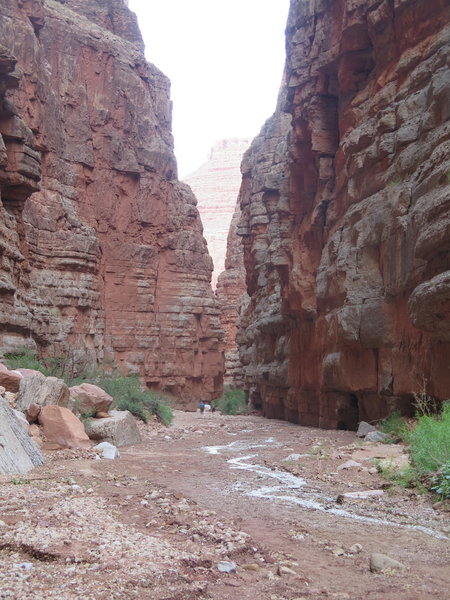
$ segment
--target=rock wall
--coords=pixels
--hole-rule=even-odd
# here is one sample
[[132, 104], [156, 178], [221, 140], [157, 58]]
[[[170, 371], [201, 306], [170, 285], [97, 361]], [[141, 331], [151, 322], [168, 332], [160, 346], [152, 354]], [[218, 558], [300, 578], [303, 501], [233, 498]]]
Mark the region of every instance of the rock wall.
[[211, 150], [207, 161], [193, 173], [185, 177], [183, 181], [191, 187], [198, 201], [198, 209], [200, 213], [204, 229], [204, 235], [207, 241], [209, 252], [212, 258], [214, 267], [212, 278], [212, 285], [215, 290], [218, 275], [223, 271], [224, 267], [228, 233], [235, 208], [241, 182], [240, 164], [244, 153], [250, 145], [251, 140], [232, 138], [217, 142]]
[[[425, 392], [442, 400], [450, 398], [450, 28], [450, 6], [445, 0], [292, 0], [287, 29], [286, 98], [254, 143], [246, 159], [241, 196], [241, 225], [250, 304], [239, 336], [241, 357], [246, 371], [246, 384], [254, 401], [262, 405], [266, 416], [322, 427], [354, 428], [359, 419], [372, 420], [383, 417], [395, 407], [410, 411], [415, 393]], [[283, 119], [283, 110], [293, 118], [287, 134], [275, 124]]]
[[248, 303], [248, 296], [246, 292], [245, 277], [245, 272], [242, 243], [237, 231], [241, 215], [240, 204], [238, 200], [232, 218], [227, 239], [225, 268], [217, 279], [216, 296], [220, 304], [220, 313], [221, 325], [225, 335], [225, 363], [224, 384], [232, 388], [242, 388], [244, 384], [242, 364], [239, 355], [239, 349], [236, 337], [238, 332], [240, 319]]
[[3, 0], [0, 6], [0, 38], [7, 47], [0, 49], [0, 90], [2, 102], [0, 117], [0, 188], [1, 198], [0, 241], [2, 248], [0, 268], [0, 344], [3, 352], [27, 345], [52, 355], [69, 354], [78, 363], [113, 360], [126, 372], [138, 373], [149, 387], [169, 391], [186, 403], [215, 397], [221, 392], [223, 363], [218, 306], [210, 288], [211, 266], [194, 197], [188, 187], [178, 181], [173, 151], [169, 81], [157, 68], [145, 61], [135, 18], [122, 0], [95, 0], [88, 3], [77, 0]]

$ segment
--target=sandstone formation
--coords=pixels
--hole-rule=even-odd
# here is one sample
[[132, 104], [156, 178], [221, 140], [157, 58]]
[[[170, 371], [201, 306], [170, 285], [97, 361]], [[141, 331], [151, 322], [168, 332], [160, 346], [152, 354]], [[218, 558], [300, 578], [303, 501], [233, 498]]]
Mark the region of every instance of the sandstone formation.
[[112, 402], [113, 398], [102, 389], [95, 385], [87, 383], [82, 383], [79, 385], [70, 387], [69, 390], [70, 396], [73, 401], [74, 407], [76, 411], [82, 414], [92, 411], [97, 415], [100, 413], [107, 413]]
[[138, 444], [142, 442], [141, 438], [135, 417], [128, 411], [111, 411], [109, 418], [95, 419], [89, 419], [85, 427], [86, 431], [90, 439], [97, 440], [101, 440], [112, 444], [117, 447]]
[[42, 431], [46, 439], [63, 447], [77, 449], [91, 449], [91, 444], [85, 431], [83, 423], [67, 408], [59, 406], [48, 405], [43, 407], [40, 412], [38, 418], [39, 423], [42, 427]]
[[[42, 407], [48, 405], [56, 405], [66, 407], [70, 406], [71, 401], [68, 387], [63, 380], [53, 377], [47, 377], [39, 372], [38, 374], [25, 377], [21, 380], [19, 389], [15, 403], [17, 409], [25, 413], [34, 405], [38, 405]], [[30, 417], [36, 411], [33, 408]]]
[[[425, 392], [441, 400], [450, 398], [450, 138], [450, 7], [447, 0], [292, 0], [287, 29], [286, 97], [246, 156], [241, 194], [241, 220], [248, 291], [251, 301], [239, 336], [247, 386], [254, 401], [262, 405], [266, 415], [322, 427], [355, 428], [360, 419], [371, 421], [386, 415], [394, 407], [410, 410], [414, 393]], [[279, 124], [284, 121], [283, 110], [293, 119], [287, 131]]]
[[239, 351], [236, 337], [241, 314], [249, 302], [245, 284], [245, 271], [241, 239], [237, 234], [237, 229], [241, 214], [239, 201], [237, 202], [228, 233], [225, 266], [225, 270], [219, 275], [216, 290], [216, 296], [220, 304], [220, 313], [221, 325], [225, 335], [225, 363], [224, 384], [232, 388], [242, 388], [244, 384], [242, 364], [239, 355]]
[[143, 58], [142, 41], [135, 19], [123, 0], [3, 0], [0, 8], [0, 61], [0, 347], [3, 352], [27, 347], [52, 356], [67, 355], [75, 365], [113, 361], [125, 372], [139, 374], [148, 387], [167, 390], [186, 403], [216, 397], [221, 391], [223, 362], [217, 304], [210, 290], [211, 260], [208, 255], [194, 196], [186, 185], [178, 183], [171, 131], [171, 109], [168, 78]]
[[235, 208], [241, 182], [241, 175], [240, 166], [243, 155], [251, 143], [251, 139], [242, 139], [232, 138], [217, 142], [211, 150], [207, 161], [196, 171], [184, 178], [184, 182], [191, 187], [198, 201], [197, 207], [200, 213], [204, 229], [203, 233], [206, 239], [214, 267], [212, 278], [212, 285], [214, 290], [219, 275], [224, 269], [228, 233]]
[[5, 474], [22, 474], [31, 470], [35, 467], [44, 464], [44, 460], [36, 444], [29, 436], [21, 421], [15, 414], [14, 410], [8, 406], [7, 401], [0, 397], [0, 473]]

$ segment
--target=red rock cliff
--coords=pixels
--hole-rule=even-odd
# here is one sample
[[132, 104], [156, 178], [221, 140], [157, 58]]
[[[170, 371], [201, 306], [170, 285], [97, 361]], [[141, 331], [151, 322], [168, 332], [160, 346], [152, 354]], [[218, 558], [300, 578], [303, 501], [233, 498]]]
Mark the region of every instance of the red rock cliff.
[[210, 289], [212, 262], [208, 255], [195, 200], [189, 188], [177, 180], [171, 130], [171, 108], [168, 79], [142, 56], [142, 41], [133, 15], [122, 0], [60, 0], [4, 0], [0, 6], [0, 38], [7, 47], [0, 49], [1, 107], [0, 130], [4, 144], [0, 144], [1, 221], [0, 340], [3, 351], [26, 345], [54, 354], [70, 353], [77, 361], [114, 359], [126, 372], [137, 372], [150, 387], [170, 391], [187, 403], [194, 399], [210, 399], [220, 393], [223, 365], [218, 307]]
[[[244, 177], [241, 193], [241, 224], [250, 304], [239, 336], [247, 386], [255, 402], [262, 404], [266, 415], [322, 427], [354, 428], [359, 419], [378, 419], [395, 407], [410, 409], [414, 393], [424, 391], [442, 400], [450, 398], [450, 70], [450, 8], [447, 0], [292, 0], [287, 30], [286, 100], [253, 145], [243, 165]], [[283, 118], [282, 107], [293, 118], [287, 133], [278, 127]]]

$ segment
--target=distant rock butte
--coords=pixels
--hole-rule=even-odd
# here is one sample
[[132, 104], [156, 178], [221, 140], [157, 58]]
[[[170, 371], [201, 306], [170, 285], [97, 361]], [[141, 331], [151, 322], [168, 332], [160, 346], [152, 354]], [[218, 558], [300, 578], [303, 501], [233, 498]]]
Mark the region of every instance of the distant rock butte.
[[27, 345], [53, 355], [66, 355], [80, 364], [113, 360], [127, 373], [138, 373], [150, 388], [169, 390], [187, 406], [219, 395], [222, 386], [223, 358], [218, 306], [210, 287], [211, 265], [194, 196], [177, 178], [171, 130], [171, 108], [168, 79], [144, 58], [142, 41], [135, 18], [123, 0], [73, 0], [45, 1], [3, 0], [0, 5], [0, 156], [0, 346], [3, 352]]
[[287, 27], [286, 85], [277, 111], [244, 158], [239, 231], [243, 239], [249, 305], [238, 334], [246, 385], [254, 402], [263, 408], [264, 415], [327, 428], [356, 428], [358, 420], [374, 421], [396, 408], [411, 410], [415, 393], [425, 392], [443, 401], [450, 397], [450, 155], [449, 151], [450, 83], [450, 6], [447, 0], [328, 0], [292, 0]]
[[228, 232], [235, 208], [241, 182], [241, 175], [240, 166], [243, 155], [250, 145], [252, 139], [241, 139], [233, 138], [217, 142], [211, 150], [208, 160], [194, 172], [183, 179], [192, 189], [198, 201], [197, 207], [200, 213], [203, 225], [203, 233], [208, 245], [209, 252], [213, 260], [214, 268], [212, 278], [212, 285], [215, 290], [218, 276], [224, 268]]

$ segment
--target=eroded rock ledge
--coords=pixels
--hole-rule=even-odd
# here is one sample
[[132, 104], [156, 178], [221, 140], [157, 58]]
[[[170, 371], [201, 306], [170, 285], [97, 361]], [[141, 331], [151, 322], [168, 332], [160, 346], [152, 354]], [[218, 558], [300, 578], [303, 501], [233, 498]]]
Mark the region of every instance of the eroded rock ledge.
[[171, 130], [171, 109], [168, 78], [144, 59], [140, 34], [134, 17], [123, 0], [93, 0], [88, 3], [75, 0], [4, 0], [0, 7], [0, 34], [6, 48], [0, 48], [0, 137], [1, 245], [0, 343], [3, 351], [28, 345], [55, 355], [68, 354], [79, 362], [113, 360], [127, 372], [137, 372], [150, 387], [171, 391], [187, 404], [194, 398], [212, 399], [221, 389], [223, 362], [218, 308], [210, 288], [211, 266], [194, 197], [188, 187], [178, 182]]
[[[449, 3], [444, 0], [292, 0], [287, 30], [286, 100], [261, 132], [243, 163], [244, 177], [241, 193], [241, 226], [250, 305], [239, 338], [247, 386], [255, 402], [261, 404], [266, 415], [321, 427], [354, 428], [359, 419], [377, 420], [394, 407], [410, 408], [414, 393], [426, 392], [442, 400], [450, 398], [450, 178], [450, 138]], [[287, 131], [280, 125], [285, 111], [293, 120]]]

